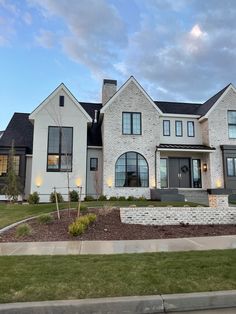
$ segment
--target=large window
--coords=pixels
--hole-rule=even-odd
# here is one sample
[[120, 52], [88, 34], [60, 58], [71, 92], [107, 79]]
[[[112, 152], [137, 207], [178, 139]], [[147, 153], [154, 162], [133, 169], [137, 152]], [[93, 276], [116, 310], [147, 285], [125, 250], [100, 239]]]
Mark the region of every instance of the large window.
[[163, 135], [166, 136], [170, 136], [170, 120], [163, 120]]
[[175, 128], [176, 136], [178, 137], [182, 137], [183, 135], [182, 121], [175, 121]]
[[142, 131], [141, 130], [141, 113], [129, 112], [123, 112], [122, 115], [122, 133], [125, 134], [136, 135], [140, 135]]
[[[6, 176], [8, 171], [8, 163], [9, 159], [8, 155], [0, 155], [0, 176]], [[13, 159], [13, 167], [15, 171], [16, 175], [19, 175], [20, 158], [20, 156], [14, 156]]]
[[236, 138], [236, 111], [228, 111], [228, 130], [229, 138]]
[[227, 158], [226, 160], [227, 166], [226, 164], [227, 168], [227, 176], [233, 177], [231, 176], [236, 176], [236, 158], [229, 157], [231, 158]]
[[48, 132], [48, 148], [47, 171], [72, 171], [72, 152], [73, 132], [73, 128], [69, 127], [49, 127]]
[[135, 152], [127, 152], [120, 156], [117, 161], [115, 167], [115, 183], [116, 187], [147, 187], [149, 186], [148, 181], [148, 166], [147, 162], [143, 156]]
[[188, 137], [193, 137], [195, 136], [194, 123], [193, 121], [187, 121], [187, 133]]
[[200, 159], [193, 159], [192, 162], [192, 169], [193, 175], [192, 173], [193, 183], [193, 187], [196, 188], [200, 188], [202, 187], [201, 182], [201, 163]]
[[161, 188], [167, 188], [168, 186], [168, 177], [167, 158], [161, 158], [160, 161], [160, 170], [161, 184]]

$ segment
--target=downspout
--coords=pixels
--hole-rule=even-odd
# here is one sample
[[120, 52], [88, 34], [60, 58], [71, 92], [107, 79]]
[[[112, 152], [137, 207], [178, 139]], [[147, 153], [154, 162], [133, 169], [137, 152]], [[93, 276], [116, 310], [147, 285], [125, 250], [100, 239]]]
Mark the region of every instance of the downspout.
[[157, 148], [156, 146], [155, 155], [155, 188], [157, 188], [157, 160], [156, 162], [157, 158]]

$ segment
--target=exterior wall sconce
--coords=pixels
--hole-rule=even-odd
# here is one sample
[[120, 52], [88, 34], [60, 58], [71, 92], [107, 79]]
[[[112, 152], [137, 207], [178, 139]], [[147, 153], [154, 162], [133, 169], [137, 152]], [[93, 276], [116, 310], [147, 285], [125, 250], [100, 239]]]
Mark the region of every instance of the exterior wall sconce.
[[42, 184], [42, 177], [41, 176], [37, 176], [35, 179], [35, 184], [38, 189]]
[[222, 187], [222, 183], [220, 179], [217, 179], [216, 182], [216, 188], [221, 188]]
[[81, 178], [77, 178], [75, 181], [77, 187], [80, 187], [81, 185]]
[[208, 169], [207, 164], [205, 162], [203, 165], [203, 170], [205, 173]]
[[112, 179], [110, 177], [107, 181], [107, 184], [110, 189], [112, 186]]

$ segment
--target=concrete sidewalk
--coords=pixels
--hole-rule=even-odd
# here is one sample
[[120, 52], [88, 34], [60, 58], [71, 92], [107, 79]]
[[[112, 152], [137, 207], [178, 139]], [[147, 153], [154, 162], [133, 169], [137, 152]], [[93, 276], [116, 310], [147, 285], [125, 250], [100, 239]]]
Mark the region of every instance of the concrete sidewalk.
[[131, 240], [109, 241], [72, 241], [38, 242], [1, 243], [0, 244], [0, 256], [9, 255], [62, 255], [97, 254], [112, 254], [133, 253], [156, 252], [170, 252], [202, 250], [225, 249], [236, 249], [236, 235], [230, 235], [228, 236], [206, 237], [183, 238], [175, 239], [141, 240]]
[[229, 308], [232, 314], [236, 309], [236, 290], [231, 291], [223, 291], [181, 294], [164, 295], [142, 296], [118, 297], [111, 298], [72, 300], [58, 301], [30, 302], [6, 304], [0, 304], [0, 313], [5, 314], [30, 314], [34, 313], [41, 314], [45, 313], [56, 314], [76, 314], [80, 313], [87, 314], [145, 314], [170, 313], [183, 312], [195, 310], [214, 309], [221, 309], [222, 312], [217, 313], [224, 313], [224, 309]]

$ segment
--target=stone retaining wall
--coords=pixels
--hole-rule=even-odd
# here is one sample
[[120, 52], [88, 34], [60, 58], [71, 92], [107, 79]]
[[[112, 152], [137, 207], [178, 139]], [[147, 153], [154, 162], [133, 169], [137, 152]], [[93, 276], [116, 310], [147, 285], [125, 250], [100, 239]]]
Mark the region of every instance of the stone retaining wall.
[[120, 215], [122, 223], [131, 224], [154, 225], [178, 225], [182, 223], [187, 224], [193, 224], [197, 225], [204, 224], [236, 224], [236, 208], [234, 207], [223, 209], [204, 207], [190, 207], [186, 208], [170, 207], [160, 207], [158, 208], [120, 208]]

